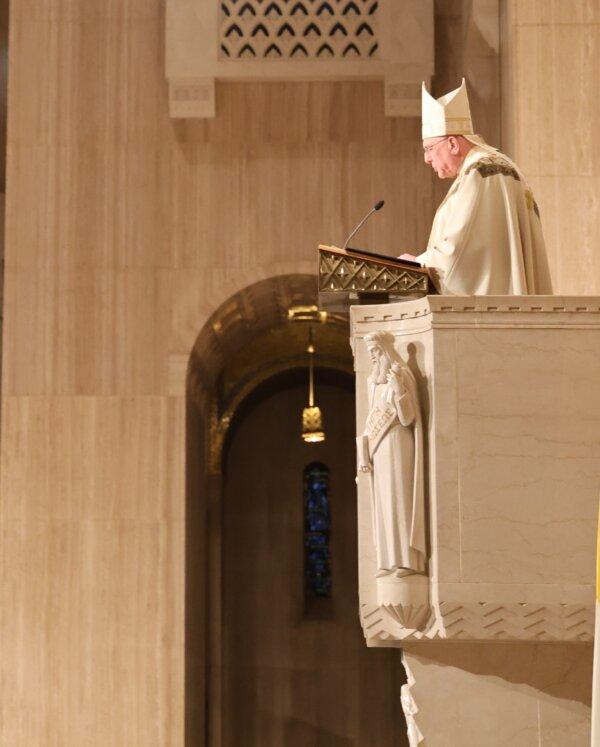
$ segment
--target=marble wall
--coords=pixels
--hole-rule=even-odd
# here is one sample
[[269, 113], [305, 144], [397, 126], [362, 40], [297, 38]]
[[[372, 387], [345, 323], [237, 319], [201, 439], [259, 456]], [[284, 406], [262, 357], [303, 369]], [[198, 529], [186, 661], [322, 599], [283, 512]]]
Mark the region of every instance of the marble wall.
[[410, 694], [418, 710], [414, 721], [426, 734], [426, 744], [432, 747], [452, 747], [460, 745], [530, 747], [550, 746], [563, 747], [587, 747], [590, 743], [590, 693], [592, 644], [534, 644], [454, 642], [450, 645], [436, 642], [407, 645], [403, 653], [404, 664], [409, 674]]
[[[500, 0], [435, 0], [435, 40], [436, 68], [431, 90], [435, 96], [440, 96], [459, 86], [463, 76], [467, 79], [470, 107], [475, 130], [491, 144], [499, 146], [501, 138], [500, 39]], [[442, 200], [452, 181], [436, 179], [434, 183], [436, 206]]]
[[434, 95], [440, 96], [458, 86], [463, 75], [468, 81], [470, 107], [475, 128], [490, 144], [499, 145], [501, 133], [500, 100], [500, 0], [438, 0], [435, 4], [436, 68], [433, 84]]
[[503, 149], [519, 163], [534, 190], [540, 209], [556, 293], [593, 294], [600, 292], [600, 248], [598, 239], [600, 222], [600, 152], [596, 146], [597, 134], [600, 130], [600, 0], [507, 0], [503, 3], [502, 70]]
[[[424, 244], [434, 209], [431, 175], [421, 161], [419, 121], [385, 119], [382, 83], [230, 84], [217, 87], [217, 119], [204, 122], [170, 121], [164, 74], [164, 2], [145, 0], [13, 2], [10, 17], [11, 62], [9, 88], [5, 312], [2, 408], [0, 539], [0, 645], [3, 655], [1, 743], [17, 747], [40, 745], [182, 745], [184, 737], [185, 378], [191, 347], [211, 312], [238, 290], [272, 275], [314, 272], [317, 242], [336, 243], [378, 198], [388, 203], [361, 235], [360, 245], [392, 252]], [[198, 693], [198, 671], [188, 673]], [[202, 595], [194, 588], [190, 603]]]
[[[5, 307], [3, 342], [0, 540], [0, 643], [3, 653], [1, 742], [16, 747], [51, 744], [148, 745], [183, 743], [185, 374], [192, 344], [213, 310], [238, 290], [271, 275], [314, 272], [314, 248], [319, 241], [336, 243], [375, 200], [386, 198], [386, 208], [363, 229], [361, 245], [391, 251], [424, 246], [437, 199], [430, 174], [421, 161], [419, 120], [386, 120], [381, 83], [229, 84], [217, 87], [217, 119], [204, 122], [170, 121], [164, 67], [164, 4], [158, 0], [44, 0], [11, 3], [10, 42]], [[591, 74], [598, 55], [598, 1], [576, 2], [567, 26], [561, 1], [508, 3], [512, 99], [516, 106], [514, 153], [532, 180], [545, 216], [554, 269], [569, 292], [592, 292], [599, 261], [593, 242], [599, 179], [593, 136], [598, 107]], [[464, 39], [458, 5], [440, 0], [435, 9], [457, 32], [450, 42], [436, 38], [439, 69], [453, 69], [448, 62]], [[564, 146], [556, 140], [569, 132]]]

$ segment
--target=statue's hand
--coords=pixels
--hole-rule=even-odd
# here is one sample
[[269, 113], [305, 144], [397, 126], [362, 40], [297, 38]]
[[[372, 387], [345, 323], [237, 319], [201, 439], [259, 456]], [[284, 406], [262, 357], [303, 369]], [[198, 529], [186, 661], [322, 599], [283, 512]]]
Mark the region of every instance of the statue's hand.
[[358, 470], [363, 473], [368, 473], [372, 471], [372, 466], [367, 464], [360, 464]]
[[397, 374], [390, 370], [387, 375], [387, 383], [390, 388], [397, 397], [401, 397], [404, 392], [404, 388]]

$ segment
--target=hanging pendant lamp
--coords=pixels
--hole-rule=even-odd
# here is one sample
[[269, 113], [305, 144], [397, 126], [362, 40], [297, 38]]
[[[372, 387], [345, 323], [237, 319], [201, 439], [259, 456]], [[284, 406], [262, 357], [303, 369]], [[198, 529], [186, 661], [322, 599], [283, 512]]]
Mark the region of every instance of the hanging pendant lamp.
[[302, 419], [302, 439], [307, 443], [315, 443], [325, 441], [325, 434], [323, 429], [322, 416], [320, 408], [314, 404], [314, 357], [315, 349], [313, 343], [312, 328], [309, 328], [309, 342], [307, 350], [309, 357], [309, 398], [308, 407], [303, 408]]

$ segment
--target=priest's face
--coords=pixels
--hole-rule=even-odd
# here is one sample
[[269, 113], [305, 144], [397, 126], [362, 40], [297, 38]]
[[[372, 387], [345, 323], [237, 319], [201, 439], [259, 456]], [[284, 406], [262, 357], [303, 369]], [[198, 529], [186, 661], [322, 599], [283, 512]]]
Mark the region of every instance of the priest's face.
[[428, 138], [423, 140], [424, 159], [426, 163], [430, 165], [441, 179], [456, 177], [464, 159], [464, 155], [458, 138], [451, 136], [446, 137]]

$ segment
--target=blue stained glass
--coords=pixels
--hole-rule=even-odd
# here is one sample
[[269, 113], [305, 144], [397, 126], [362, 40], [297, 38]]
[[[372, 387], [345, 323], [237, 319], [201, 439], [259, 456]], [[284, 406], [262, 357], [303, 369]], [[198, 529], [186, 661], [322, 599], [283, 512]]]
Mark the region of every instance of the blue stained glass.
[[322, 597], [329, 597], [331, 589], [331, 581], [329, 577], [325, 578], [316, 578], [312, 586], [313, 593], [317, 596]]
[[326, 597], [330, 596], [331, 588], [330, 553], [329, 545], [330, 523], [329, 492], [329, 470], [324, 464], [316, 462], [307, 466], [304, 471], [304, 526], [305, 566], [304, 573], [306, 580], [307, 592], [313, 596]]
[[322, 516], [318, 514], [309, 514], [307, 517], [307, 529], [312, 532], [323, 531], [327, 531], [329, 528], [329, 522], [328, 517]]
[[318, 510], [327, 511], [327, 497], [323, 495], [313, 496], [309, 498], [307, 503], [307, 507], [309, 511], [320, 511]]
[[323, 534], [317, 533], [307, 533], [305, 537], [305, 543], [304, 543], [306, 547], [326, 546], [328, 545], [328, 541], [327, 537]]
[[320, 561], [327, 561], [329, 558], [329, 552], [328, 548], [324, 547], [325, 548], [312, 549], [309, 551], [308, 556], [309, 561], [313, 562]]

